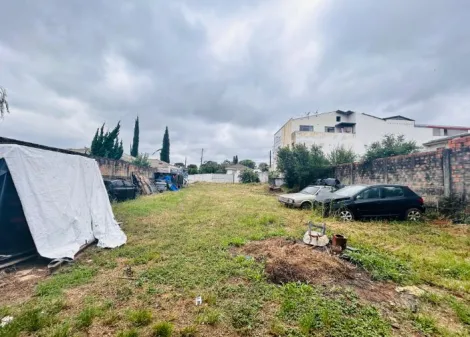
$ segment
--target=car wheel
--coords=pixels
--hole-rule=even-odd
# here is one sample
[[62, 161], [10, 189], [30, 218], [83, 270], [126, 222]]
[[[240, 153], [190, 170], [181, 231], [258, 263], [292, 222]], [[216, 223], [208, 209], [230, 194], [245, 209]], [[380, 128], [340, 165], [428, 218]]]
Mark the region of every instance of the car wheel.
[[303, 202], [305, 203], [301, 204], [301, 209], [306, 210], [308, 209], [312, 209], [312, 204], [308, 202]]
[[338, 211], [338, 215], [341, 220], [346, 222], [350, 222], [354, 220], [354, 216], [352, 212], [348, 209], [342, 209]]
[[406, 220], [411, 221], [420, 221], [422, 218], [422, 214], [420, 210], [416, 208], [412, 208], [406, 211]]

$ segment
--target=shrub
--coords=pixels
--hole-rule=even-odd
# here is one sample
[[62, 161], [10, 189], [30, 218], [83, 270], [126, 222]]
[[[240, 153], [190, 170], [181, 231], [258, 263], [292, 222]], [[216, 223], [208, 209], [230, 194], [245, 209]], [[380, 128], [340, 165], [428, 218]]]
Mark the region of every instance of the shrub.
[[260, 180], [257, 173], [250, 169], [246, 169], [248, 170], [245, 170], [240, 174], [239, 179], [241, 183], [259, 183], [260, 181]]

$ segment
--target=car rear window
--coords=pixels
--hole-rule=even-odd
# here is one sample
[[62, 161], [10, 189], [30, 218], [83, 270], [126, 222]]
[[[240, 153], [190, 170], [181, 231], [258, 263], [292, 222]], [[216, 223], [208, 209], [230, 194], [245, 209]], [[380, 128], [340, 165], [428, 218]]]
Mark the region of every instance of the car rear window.
[[124, 181], [124, 185], [127, 187], [133, 187], [135, 186], [131, 183], [127, 181]]
[[396, 186], [387, 186], [382, 188], [382, 197], [385, 198], [403, 197], [405, 195], [404, 190], [402, 187]]

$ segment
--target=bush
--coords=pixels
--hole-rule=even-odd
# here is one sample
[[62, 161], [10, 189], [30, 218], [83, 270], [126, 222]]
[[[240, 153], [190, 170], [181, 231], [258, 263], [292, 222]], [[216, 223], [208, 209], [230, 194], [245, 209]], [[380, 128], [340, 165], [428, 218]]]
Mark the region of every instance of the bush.
[[366, 146], [366, 152], [364, 156], [364, 161], [371, 161], [376, 159], [389, 157], [401, 155], [405, 155], [417, 152], [419, 149], [415, 141], [405, 141], [404, 136], [402, 135], [396, 136], [392, 134], [388, 134], [380, 141], [373, 142], [370, 146]]
[[239, 179], [241, 183], [259, 183], [260, 181], [260, 180], [257, 173], [250, 169], [249, 170], [245, 170], [240, 174]]
[[147, 154], [140, 154], [133, 160], [132, 164], [133, 164], [137, 166], [146, 168], [150, 167], [150, 163], [148, 159], [149, 155]]
[[467, 207], [467, 203], [464, 197], [456, 194], [452, 194], [449, 196], [440, 198], [438, 204], [438, 212], [448, 218], [459, 221], [465, 220], [465, 211]]

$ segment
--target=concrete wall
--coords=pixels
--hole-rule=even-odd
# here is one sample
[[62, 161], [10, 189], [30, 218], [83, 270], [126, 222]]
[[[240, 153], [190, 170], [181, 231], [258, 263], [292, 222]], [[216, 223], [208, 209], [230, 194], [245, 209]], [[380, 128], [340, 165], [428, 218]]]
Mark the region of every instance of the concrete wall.
[[194, 175], [189, 175], [188, 178], [189, 183], [200, 182], [205, 182], [224, 183], [238, 183], [238, 181], [234, 175], [230, 174], [196, 174]]
[[153, 174], [155, 170], [154, 168], [144, 169], [127, 162], [119, 160], [115, 160], [106, 158], [95, 158], [99, 166], [101, 173], [104, 178], [111, 179], [119, 178], [126, 179], [130, 179], [133, 172], [138, 172], [144, 175], [149, 178], [153, 178]]
[[[188, 176], [189, 183], [200, 182], [226, 183], [240, 183], [239, 179], [239, 175], [237, 174], [197, 174]], [[261, 183], [268, 183], [268, 172], [262, 172], [258, 174]]]
[[400, 156], [383, 159], [378, 159], [369, 163], [357, 163], [341, 165], [335, 168], [335, 177], [345, 184], [399, 184], [406, 185], [425, 198], [426, 203], [435, 203], [441, 196], [448, 195], [452, 193], [463, 194], [470, 198], [470, 136], [449, 141], [447, 149], [441, 148], [434, 151], [418, 153], [405, 156]]

